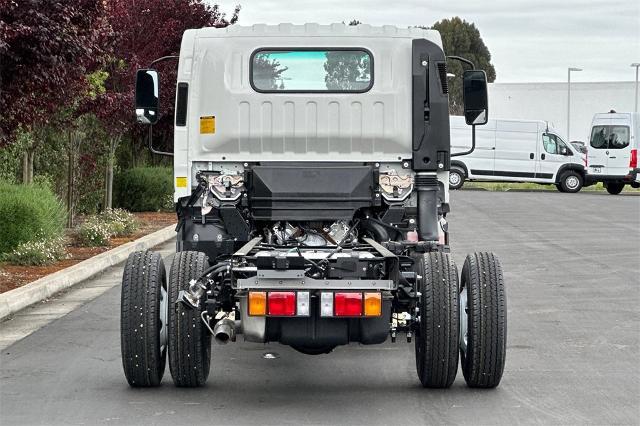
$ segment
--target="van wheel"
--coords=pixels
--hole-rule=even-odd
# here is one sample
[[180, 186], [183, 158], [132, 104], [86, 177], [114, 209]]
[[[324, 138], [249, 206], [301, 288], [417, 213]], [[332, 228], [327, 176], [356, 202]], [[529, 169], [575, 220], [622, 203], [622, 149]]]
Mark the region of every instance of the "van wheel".
[[451, 166], [449, 173], [449, 188], [455, 190], [462, 188], [466, 177], [465, 173], [463, 169], [457, 166]]
[[561, 175], [559, 184], [561, 188], [561, 192], [576, 193], [580, 191], [584, 183], [583, 177], [578, 173], [574, 171], [570, 170], [565, 172]]
[[621, 193], [624, 187], [624, 183], [619, 183], [615, 182], [617, 183], [607, 183], [605, 187], [606, 187], [607, 192], [612, 195], [617, 195]]
[[121, 293], [121, 354], [124, 372], [129, 385], [133, 387], [148, 387], [160, 385], [165, 369], [167, 345], [167, 314], [168, 300], [166, 288], [166, 275], [164, 263], [160, 254], [149, 251], [137, 251], [129, 255], [124, 268]]
[[465, 261], [462, 272], [460, 300], [460, 349], [462, 369], [468, 387], [490, 388], [496, 387], [500, 381], [505, 367], [507, 331], [507, 317], [506, 294], [501, 265], [497, 257], [492, 253], [481, 252], [468, 255]]
[[425, 254], [416, 258], [416, 271], [419, 276], [417, 289], [421, 293], [418, 300], [418, 309], [417, 318], [419, 326], [416, 333], [415, 349], [417, 374], [423, 386], [429, 388], [449, 388], [454, 381], [457, 373], [458, 365], [459, 317], [458, 286], [458, 271], [449, 253], [434, 252]]
[[169, 337], [168, 342], [170, 371], [175, 385], [181, 387], [195, 387], [204, 385], [208, 377], [210, 369], [211, 347], [211, 336], [201, 319], [201, 309], [189, 309], [181, 303], [176, 303], [179, 291], [188, 289], [190, 281], [200, 277], [209, 265], [207, 257], [204, 253], [191, 251], [183, 251], [175, 254], [169, 276]]

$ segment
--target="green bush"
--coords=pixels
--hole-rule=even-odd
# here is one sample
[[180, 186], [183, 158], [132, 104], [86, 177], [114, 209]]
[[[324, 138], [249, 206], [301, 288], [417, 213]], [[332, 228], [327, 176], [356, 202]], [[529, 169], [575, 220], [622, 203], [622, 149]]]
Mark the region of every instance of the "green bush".
[[107, 246], [112, 235], [112, 229], [108, 223], [95, 216], [91, 216], [79, 226], [76, 235], [76, 239], [79, 244], [83, 246], [95, 247], [96, 246]]
[[132, 235], [138, 229], [138, 222], [134, 215], [127, 211], [122, 209], [117, 208], [115, 209], [107, 209], [99, 215], [99, 218], [104, 221], [110, 230], [111, 235], [119, 237]]
[[6, 261], [12, 264], [24, 266], [39, 266], [50, 265], [58, 261], [67, 257], [65, 245], [65, 239], [62, 237], [54, 237], [40, 240], [24, 242], [10, 252], [2, 255], [2, 260]]
[[171, 168], [165, 167], [137, 167], [120, 172], [114, 179], [114, 204], [119, 207], [135, 212], [148, 211], [157, 211], [170, 210], [174, 203], [168, 204], [167, 200], [173, 196], [173, 173]]
[[63, 204], [53, 193], [49, 188], [35, 184], [31, 185], [11, 184], [0, 180], [0, 253], [8, 253], [23, 243], [53, 238], [62, 236], [66, 220], [66, 210]]

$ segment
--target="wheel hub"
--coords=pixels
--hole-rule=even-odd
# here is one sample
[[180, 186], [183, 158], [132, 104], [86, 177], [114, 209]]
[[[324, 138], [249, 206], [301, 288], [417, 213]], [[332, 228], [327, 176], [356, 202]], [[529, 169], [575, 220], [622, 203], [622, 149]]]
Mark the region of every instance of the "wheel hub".
[[577, 177], [573, 176], [569, 176], [565, 181], [566, 185], [569, 189], [573, 189], [577, 188], [579, 183]]
[[467, 296], [467, 291], [466, 287], [461, 290], [459, 301], [460, 323], [460, 337], [459, 346], [461, 351], [465, 354], [467, 350], [468, 336], [468, 319]]
[[461, 179], [461, 177], [458, 173], [454, 172], [450, 172], [449, 177], [449, 182], [452, 186], [456, 186], [460, 183]]
[[160, 298], [160, 321], [161, 325], [160, 332], [160, 347], [161, 353], [165, 351], [167, 345], [168, 337], [167, 325], [168, 311], [168, 297], [166, 289], [163, 287], [161, 287]]

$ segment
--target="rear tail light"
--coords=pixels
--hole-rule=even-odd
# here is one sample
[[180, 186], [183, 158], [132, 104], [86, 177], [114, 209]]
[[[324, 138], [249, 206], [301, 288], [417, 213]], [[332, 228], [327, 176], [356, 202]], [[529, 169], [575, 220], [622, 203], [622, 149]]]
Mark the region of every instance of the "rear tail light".
[[296, 316], [310, 316], [310, 296], [309, 292], [297, 292], [297, 309]]
[[268, 292], [268, 314], [274, 316], [294, 316], [296, 312], [296, 292]]
[[382, 306], [381, 293], [376, 292], [374, 293], [364, 293], [364, 316], [371, 317], [380, 316], [381, 314]]
[[636, 149], [632, 149], [630, 153], [630, 160], [629, 167], [632, 169], [634, 169], [638, 167], [638, 150]]
[[363, 311], [363, 297], [362, 293], [335, 293], [335, 316], [361, 316]]
[[334, 303], [334, 297], [333, 293], [326, 292], [321, 293], [320, 304], [321, 304], [320, 309], [320, 316], [325, 317], [330, 317], [334, 315], [334, 309], [333, 311]]
[[249, 315], [256, 316], [262, 316], [266, 315], [267, 309], [266, 296], [266, 292], [249, 292]]

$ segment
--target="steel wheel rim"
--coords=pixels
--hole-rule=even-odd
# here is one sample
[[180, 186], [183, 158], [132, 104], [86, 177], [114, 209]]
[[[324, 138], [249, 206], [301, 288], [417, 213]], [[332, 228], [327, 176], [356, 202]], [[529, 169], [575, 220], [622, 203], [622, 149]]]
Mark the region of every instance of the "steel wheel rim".
[[161, 353], [164, 352], [167, 346], [168, 336], [168, 330], [167, 326], [168, 318], [168, 297], [167, 292], [165, 288], [161, 286], [160, 297], [160, 310], [159, 314], [161, 326], [159, 334], [160, 334], [160, 349]]
[[459, 173], [455, 172], [450, 172], [449, 177], [449, 181], [450, 185], [455, 186], [456, 186], [460, 183], [461, 179], [461, 177]]
[[467, 290], [464, 286], [461, 292], [459, 300], [460, 324], [460, 337], [459, 346], [462, 353], [466, 354], [468, 342], [468, 320], [467, 297]]
[[570, 189], [574, 189], [578, 187], [579, 183], [578, 179], [577, 177], [572, 175], [573, 176], [569, 176], [565, 181], [566, 186]]

